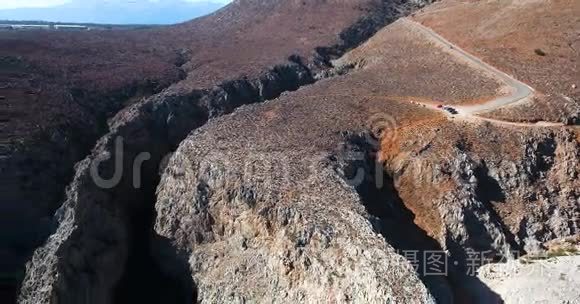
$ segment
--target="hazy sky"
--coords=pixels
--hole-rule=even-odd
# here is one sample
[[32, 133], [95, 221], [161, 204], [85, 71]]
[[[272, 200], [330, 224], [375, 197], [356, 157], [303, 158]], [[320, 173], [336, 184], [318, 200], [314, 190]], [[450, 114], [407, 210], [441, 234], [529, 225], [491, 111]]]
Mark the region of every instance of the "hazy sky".
[[[24, 0], [26, 1], [18, 0], [0, 0], [0, 9], [32, 8], [44, 8], [57, 6], [72, 2], [74, 0]], [[124, 2], [161, 2], [165, 0], [100, 0], [99, 2], [107, 3]], [[201, 2], [228, 3], [232, 0], [181, 0], [184, 2], [192, 2], [190, 3]]]
[[57, 22], [124, 24], [169, 24], [182, 22], [213, 12], [233, 0], [0, 0], [0, 20], [46, 21]]

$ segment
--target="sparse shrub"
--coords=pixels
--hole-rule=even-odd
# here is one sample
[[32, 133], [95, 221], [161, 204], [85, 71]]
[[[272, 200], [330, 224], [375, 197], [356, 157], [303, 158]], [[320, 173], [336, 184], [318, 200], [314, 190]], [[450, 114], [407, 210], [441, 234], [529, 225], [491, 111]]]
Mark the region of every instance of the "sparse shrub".
[[534, 50], [535, 54], [536, 54], [540, 56], [546, 56], [546, 53], [542, 50], [538, 48]]

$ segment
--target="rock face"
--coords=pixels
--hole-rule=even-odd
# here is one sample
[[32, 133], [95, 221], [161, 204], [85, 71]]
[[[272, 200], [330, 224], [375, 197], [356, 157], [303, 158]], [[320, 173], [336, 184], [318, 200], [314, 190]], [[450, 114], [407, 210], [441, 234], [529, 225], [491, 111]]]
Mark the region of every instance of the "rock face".
[[[146, 250], [149, 255], [147, 223], [151, 221], [152, 198], [158, 178], [158, 167], [164, 156], [170, 152], [190, 130], [204, 123], [208, 118], [218, 116], [231, 111], [240, 104], [258, 101], [266, 94], [276, 94], [281, 91], [295, 89], [299, 86], [312, 80], [308, 71], [304, 67], [290, 62], [287, 66], [280, 66], [265, 74], [255, 82], [243, 81], [230, 82], [207, 92], [196, 91], [186, 95], [162, 93], [121, 112], [111, 121], [110, 132], [99, 140], [91, 155], [77, 165], [75, 178], [67, 192], [67, 199], [57, 213], [58, 229], [49, 239], [46, 245], [34, 254], [21, 290], [21, 303], [35, 303], [55, 301], [65, 303], [91, 302], [104, 303], [111, 301], [118, 293], [115, 288], [126, 270], [118, 265], [126, 264], [132, 250]], [[96, 183], [95, 172], [101, 177], [113, 177], [119, 172], [124, 172], [117, 181], [108, 186], [108, 182]], [[144, 232], [147, 236], [143, 244], [135, 244]], [[136, 165], [135, 159], [142, 159], [142, 163]], [[81, 269], [91, 269], [87, 273]], [[142, 171], [134, 173], [136, 168]]]
[[[1, 206], [0, 237], [0, 275], [8, 279], [13, 292], [22, 279], [25, 262], [56, 228], [51, 219], [65, 199], [65, 187], [72, 182], [75, 175], [74, 165], [90, 154], [98, 139], [109, 132], [108, 121], [122, 109], [167, 88], [170, 93], [187, 99], [195, 91], [209, 91], [220, 85], [243, 86], [245, 81], [257, 80], [273, 68], [301, 58], [313, 74], [328, 67], [329, 61], [366, 39], [382, 26], [426, 1], [383, 1], [375, 0], [331, 1], [278, 1], [245, 0], [234, 2], [214, 14], [177, 25], [134, 30], [25, 32], [0, 31], [0, 101], [5, 111], [0, 119], [1, 126], [0, 169], [2, 176], [0, 187], [4, 202]], [[285, 79], [262, 79], [261, 95], [251, 96], [253, 102], [271, 98], [288, 88], [278, 87], [280, 81], [293, 81]], [[227, 96], [215, 96], [216, 102], [229, 103]], [[172, 133], [188, 133], [192, 129], [186, 128]], [[0, 289], [8, 288], [2, 279]], [[273, 71], [283, 76], [284, 71]]]
[[[442, 129], [437, 132], [447, 140], [457, 140], [445, 157], [439, 156], [443, 148], [436, 132], [417, 140], [416, 146], [408, 146], [394, 156], [390, 153], [402, 148], [391, 143], [385, 144], [384, 156], [388, 169], [396, 178], [395, 182], [405, 201], [418, 216], [417, 222], [451, 252], [464, 252], [468, 249], [498, 257], [507, 254], [506, 250], [531, 252], [537, 245], [554, 238], [563, 237], [577, 233], [579, 228], [578, 215], [580, 211], [577, 174], [580, 167], [577, 162], [580, 147], [574, 133], [568, 130], [536, 132], [530, 131], [510, 140], [515, 149], [508, 152], [503, 149], [491, 149], [476, 141], [450, 135], [451, 129]], [[475, 132], [497, 139], [505, 136], [501, 130], [493, 130], [486, 126]], [[419, 199], [413, 189], [428, 186], [435, 190], [426, 197]]]
[[310, 159], [313, 176], [309, 178], [289, 167], [296, 164], [298, 155], [261, 150], [213, 149], [211, 128], [219, 126], [216, 122], [198, 132], [183, 143], [171, 159], [158, 190], [156, 232], [168, 238], [187, 256], [193, 277], [198, 289], [198, 301], [214, 303], [219, 302], [244, 303], [248, 301], [285, 303], [296, 302], [434, 303], [434, 299], [419, 279], [411, 264], [396, 252], [373, 227], [371, 219], [355, 190], [335, 169], [336, 164], [324, 157]]
[[[361, 5], [381, 9], [357, 12], [359, 19], [344, 5], [337, 6], [336, 11], [348, 11], [350, 18], [332, 25], [332, 31], [323, 33], [312, 41], [324, 41], [329, 45], [320, 49], [301, 50], [315, 53], [305, 58], [291, 54], [291, 50], [262, 37], [265, 48], [275, 47], [271, 57], [255, 66], [238, 62], [231, 67], [240, 77], [232, 80], [223, 67], [203, 79], [194, 80], [198, 70], [193, 67], [198, 59], [192, 59], [183, 66], [189, 77], [164, 91], [121, 111], [109, 121], [109, 132], [99, 140], [89, 156], [77, 164], [75, 177], [67, 191], [66, 199], [56, 216], [58, 227], [44, 246], [35, 252], [28, 266], [19, 299], [23, 303], [105, 303], [141, 299], [148, 301], [166, 301], [171, 298], [183, 302], [191, 302], [196, 296], [189, 270], [182, 267], [183, 262], [180, 248], [175, 249], [153, 231], [155, 191], [159, 178], [159, 167], [166, 155], [176, 148], [189, 132], [211, 119], [230, 112], [240, 105], [268, 100], [286, 91], [291, 91], [314, 81], [312, 74], [318, 70], [324, 69], [330, 60], [365, 39], [382, 25], [424, 2], [361, 1]], [[211, 17], [200, 20], [200, 24], [211, 23], [228, 14], [246, 14], [248, 9], [240, 9], [236, 3], [229, 8]], [[332, 5], [324, 2], [312, 1], [317, 9], [334, 9]], [[103, 177], [112, 177], [112, 183], [95, 183], [96, 173]], [[293, 6], [292, 11], [308, 11], [308, 1], [303, 5]], [[279, 9], [286, 6], [267, 1], [262, 4]], [[265, 9], [254, 0], [251, 8]], [[271, 68], [255, 71], [256, 66], [262, 68], [266, 62]], [[388, 287], [377, 292], [389, 295]], [[225, 28], [241, 25], [226, 23]], [[412, 273], [402, 267], [401, 273]], [[380, 282], [369, 276], [369, 282]], [[122, 170], [118, 180], [113, 178]]]
[[[405, 31], [404, 24], [393, 24], [350, 58], [339, 60], [344, 66], [329, 72], [332, 60], [372, 35], [380, 26], [424, 3], [416, 1], [235, 1], [231, 7], [199, 22], [216, 25], [205, 36], [243, 27], [247, 36], [235, 36], [227, 49], [217, 55], [192, 51], [192, 59], [183, 65], [188, 77], [166, 90], [119, 112], [109, 123], [110, 132], [101, 138], [88, 157], [78, 164], [64, 204], [57, 213], [58, 229], [30, 260], [19, 300], [23, 303], [200, 302], [244, 302], [501, 303], [501, 299], [470, 271], [482, 265], [472, 265], [474, 253], [479, 264], [505, 257], [509, 251], [530, 252], [549, 239], [579, 233], [579, 141], [576, 128], [508, 127], [478, 120], [453, 120], [412, 100], [436, 91], [435, 97], [459, 103], [487, 98], [497, 83], [485, 75], [464, 79], [476, 72], [462, 62], [443, 63], [454, 60], [431, 50], [430, 44]], [[304, 24], [331, 27], [333, 35], [306, 37], [285, 29], [272, 42], [256, 27], [289, 23], [288, 11], [303, 17]], [[250, 45], [263, 42], [268, 58], [245, 53], [235, 42]], [[426, 267], [428, 253], [439, 253], [445, 264], [437, 272]], [[319, 21], [311, 11], [350, 17], [328, 24]], [[273, 11], [264, 20], [244, 19], [256, 9]], [[379, 47], [392, 39], [399, 43], [394, 54]], [[300, 43], [301, 47], [293, 56], [291, 44], [281, 38]], [[472, 89], [472, 81], [486, 84], [485, 89]], [[424, 86], [416, 86], [418, 73], [425, 77]], [[232, 17], [219, 29], [219, 18]], [[412, 53], [416, 61], [409, 61], [406, 53]], [[228, 57], [236, 50], [240, 57]], [[363, 62], [372, 53], [372, 62]]]
[[[329, 123], [332, 113], [324, 114], [324, 101], [302, 110], [299, 96], [307, 96], [324, 84], [317, 84], [293, 95], [262, 105], [245, 107], [228, 116], [212, 121], [195, 132], [181, 144], [169, 163], [158, 189], [156, 231], [171, 241], [187, 261], [201, 301], [246, 301], [252, 299], [274, 299], [278, 301], [326, 301], [329, 293], [339, 301], [383, 302], [389, 299], [408, 303], [420, 289], [424, 302], [432, 296], [440, 302], [465, 301], [472, 303], [495, 303], [501, 300], [475, 277], [478, 268], [484, 264], [533, 250], [534, 243], [578, 233], [577, 157], [580, 147], [572, 131], [528, 130], [515, 131], [483, 123], [472, 125], [440, 121], [439, 128], [416, 126], [422, 133], [400, 131], [395, 143], [391, 136], [385, 136], [378, 152], [387, 173], [385, 180], [392, 176], [393, 188], [367, 193], [364, 184], [368, 174], [373, 182], [378, 178], [364, 163], [373, 148], [346, 149], [350, 157], [344, 158], [340, 148], [343, 141], [334, 128], [358, 129], [339, 118]], [[411, 271], [420, 280], [400, 281], [414, 261], [402, 260], [401, 264], [384, 266], [387, 261], [401, 261], [401, 251], [406, 249], [422, 252], [434, 250], [448, 253], [449, 274], [439, 280]], [[497, 141], [501, 149], [496, 149], [480, 139], [483, 133]], [[283, 112], [293, 120], [279, 128], [274, 127]], [[303, 123], [312, 126], [309, 134], [299, 132]], [[351, 259], [357, 262], [347, 271], [342, 267]], [[364, 254], [356, 253], [372, 251], [370, 262]], [[410, 286], [415, 290], [410, 294], [401, 291]], [[331, 104], [340, 110], [341, 104]]]

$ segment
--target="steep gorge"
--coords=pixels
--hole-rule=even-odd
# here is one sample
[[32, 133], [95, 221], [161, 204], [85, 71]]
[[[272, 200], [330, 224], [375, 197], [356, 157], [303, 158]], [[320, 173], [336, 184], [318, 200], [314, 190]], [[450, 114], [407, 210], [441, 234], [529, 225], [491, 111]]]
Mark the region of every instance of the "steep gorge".
[[[129, 254], [135, 260], [151, 261], [149, 249], [153, 238], [152, 231], [154, 192], [159, 176], [159, 165], [164, 157], [173, 150], [189, 131], [201, 125], [210, 118], [230, 112], [239, 105], [260, 100], [264, 94], [278, 94], [282, 91], [294, 89], [301, 85], [312, 81], [308, 70], [297, 64], [291, 63], [287, 66], [275, 68], [255, 84], [244, 80], [230, 82], [207, 92], [193, 92], [188, 95], [173, 95], [162, 93], [120, 112], [112, 121], [109, 133], [99, 140], [90, 157], [78, 164], [75, 178], [68, 191], [67, 199], [59, 211], [60, 226], [43, 249], [36, 252], [31, 262], [56, 267], [56, 257], [65, 264], [57, 267], [71, 270], [63, 272], [74, 274], [70, 279], [60, 274], [58, 285], [66, 290], [54, 290], [58, 300], [66, 302], [89, 298], [97, 302], [112, 298], [113, 290], [125, 270], [117, 264], [125, 265]], [[104, 286], [91, 285], [71, 289], [69, 285], [79, 283], [75, 268], [90, 268], [102, 273], [101, 280], [110, 282]], [[95, 161], [98, 166], [99, 177], [114, 176], [119, 158], [122, 162], [121, 167], [124, 173], [118, 183], [110, 189], [100, 188], [94, 181], [89, 170]], [[25, 297], [31, 296], [32, 301], [38, 302], [37, 294], [28, 294], [27, 282], [32, 283], [31, 289], [38, 291], [37, 284], [45, 284], [47, 279], [54, 279], [54, 274], [50, 272], [37, 273], [43, 277], [27, 277], [21, 291]], [[134, 170], [134, 160], [145, 151], [150, 157], [144, 162], [140, 177], [127, 173]], [[56, 253], [63, 246], [74, 248], [83, 248], [82, 252]], [[78, 261], [67, 254], [81, 254], [88, 257]], [[134, 178], [140, 178], [142, 185], [138, 188], [134, 187]], [[108, 220], [100, 215], [109, 213], [110, 209], [115, 210]], [[116, 149], [118, 139], [122, 139], [122, 149]], [[137, 279], [148, 279], [136, 274]], [[102, 255], [108, 256], [104, 258], [94, 258]], [[83, 292], [75, 296], [74, 291]], [[78, 227], [70, 227], [74, 222]], [[142, 267], [130, 267], [137, 270]]]
[[[165, 293], [149, 288], [150, 293], [141, 294], [143, 299], [154, 301], [155, 295], [168, 294], [180, 295], [177, 300], [188, 301], [195, 296], [190, 282], [179, 273], [188, 273], [188, 269], [180, 269], [175, 276], [175, 268], [182, 263], [179, 257], [163, 239], [155, 235], [152, 229], [153, 212], [154, 192], [159, 176], [159, 165], [166, 156], [175, 149], [190, 131], [204, 124], [207, 120], [230, 112], [240, 105], [272, 99], [283, 92], [295, 90], [314, 81], [312, 66], [317, 71], [326, 66], [331, 58], [361, 42], [386, 22], [393, 20], [392, 10], [379, 11], [348, 29], [340, 36], [349, 38], [336, 46], [324, 50], [335, 50], [328, 54], [319, 52], [314, 61], [305, 65], [298, 56], [291, 56], [287, 63], [275, 67], [253, 80], [244, 79], [227, 81], [209, 90], [167, 90], [119, 112], [109, 123], [109, 132], [100, 139], [90, 155], [76, 166], [76, 176], [67, 191], [67, 199], [57, 213], [59, 226], [45, 246], [36, 251], [29, 266], [21, 292], [20, 302], [39, 303], [54, 300], [64, 303], [90, 300], [95, 303], [107, 302], [114, 297], [121, 301], [142, 291], [142, 286], [183, 286], [176, 290], [170, 289]], [[98, 165], [99, 176], [114, 176], [119, 167], [125, 172], [117, 183], [109, 190], [95, 185], [91, 170], [94, 164]], [[134, 160], [145, 152], [149, 154], [142, 163], [140, 176], [129, 175], [135, 168]], [[158, 256], [175, 256], [174, 261], [159, 264]], [[134, 187], [135, 178], [141, 179], [141, 188]], [[122, 140], [122, 150], [117, 149], [118, 139]], [[169, 282], [186, 282], [181, 285]]]
[[[105, 303], [138, 300], [146, 302], [245, 302], [249, 301], [296, 302], [384, 302], [425, 303], [461, 301], [468, 303], [500, 301], [471, 274], [473, 251], [483, 262], [505, 258], [507, 251], [516, 254], [534, 251], [545, 240], [578, 233], [578, 159], [580, 148], [575, 130], [508, 128], [488, 123], [451, 121], [411, 103], [347, 95], [344, 99], [332, 94], [341, 89], [354, 90], [363, 80], [371, 85], [368, 69], [353, 70], [346, 74], [327, 72], [332, 60], [371, 36], [378, 28], [423, 3], [414, 1], [400, 8], [398, 2], [383, 1], [384, 7], [337, 34], [340, 42], [315, 49], [312, 57], [280, 55], [281, 63], [266, 70], [231, 80], [219, 79], [219, 84], [207, 89], [194, 88], [186, 79], [166, 90], [119, 112], [109, 123], [109, 132], [99, 140], [89, 156], [77, 165], [75, 177], [67, 192], [67, 199], [57, 213], [58, 228], [45, 245], [37, 250], [29, 266], [19, 301], [24, 303], [71, 302]], [[446, 276], [428, 276], [405, 251], [421, 254], [430, 251], [443, 252], [452, 264]], [[378, 114], [397, 119], [386, 127], [394, 134], [378, 139], [368, 135], [365, 120]], [[101, 177], [115, 177], [121, 168], [120, 180], [106, 187], [94, 181], [95, 168]]]
[[[160, 92], [174, 82], [180, 79], [179, 68], [169, 65], [168, 72], [157, 78], [138, 80], [112, 89], [92, 91], [81, 85], [71, 88], [70, 80], [51, 75], [22, 58], [2, 57], [0, 61], [3, 70], [0, 74], [0, 94], [6, 104], [3, 112], [2, 149], [0, 157], [0, 170], [2, 174], [0, 188], [3, 200], [0, 238], [2, 255], [0, 288], [6, 290], [7, 298], [12, 298], [24, 272], [24, 264], [31, 256], [35, 248], [41, 245], [54, 230], [54, 222], [50, 219], [62, 202], [66, 185], [71, 182], [74, 174], [74, 164], [87, 155], [98, 138], [108, 132], [107, 120], [123, 107]], [[13, 63], [5, 70], [7, 61]], [[33, 107], [33, 111], [26, 110], [28, 106]], [[52, 76], [50, 82], [45, 79]]]
[[[549, 240], [578, 234], [580, 226], [578, 218], [580, 211], [577, 175], [580, 168], [577, 163], [580, 147], [573, 129], [551, 130], [507, 130], [487, 124], [481, 124], [459, 131], [451, 125], [429, 130], [419, 137], [402, 129], [397, 139], [387, 138], [382, 141], [378, 157], [387, 172], [394, 177], [394, 186], [400, 195], [403, 206], [414, 214], [413, 222], [449, 254], [449, 260], [455, 262], [455, 274], [460, 279], [453, 283], [468, 292], [462, 294], [468, 302], [478, 301], [485, 303], [491, 294], [483, 289], [475, 276], [477, 269], [485, 264], [496, 261], [504, 262], [528, 254], [535, 254], [543, 249], [542, 244]], [[504, 145], [500, 150], [487, 146], [485, 142], [466, 134], [483, 134]]]

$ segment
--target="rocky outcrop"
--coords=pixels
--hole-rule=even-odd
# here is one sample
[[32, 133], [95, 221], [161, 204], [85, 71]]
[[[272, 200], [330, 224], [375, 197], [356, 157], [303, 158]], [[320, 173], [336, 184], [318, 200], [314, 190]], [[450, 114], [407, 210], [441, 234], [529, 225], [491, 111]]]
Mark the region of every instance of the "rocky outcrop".
[[[559, 131], [527, 131], [508, 145], [518, 147], [508, 153], [487, 147], [480, 151], [482, 143], [460, 137], [446, 156], [441, 156], [439, 141], [430, 134], [419, 139], [414, 147], [393, 157], [390, 151], [399, 150], [392, 143], [384, 144], [383, 157], [386, 161], [387, 170], [395, 176], [395, 184], [398, 190], [403, 193], [403, 201], [417, 215], [416, 222], [440, 243], [460, 265], [467, 265], [473, 258], [472, 254], [479, 256], [477, 267], [494, 260], [504, 260], [520, 254], [533, 252], [545, 241], [578, 233], [580, 208], [577, 177], [579, 168], [577, 161], [580, 149], [576, 136], [571, 130], [563, 129]], [[498, 140], [502, 130], [495, 130], [487, 126], [476, 132], [482, 134], [486, 131], [489, 139]], [[419, 187], [432, 189], [428, 197], [410, 193]]]
[[[373, 136], [356, 137], [344, 147], [329, 152], [328, 147], [338, 143], [333, 127], [349, 125], [341, 119], [312, 135], [296, 136], [294, 131], [311, 118], [323, 123], [328, 116], [303, 114], [283, 130], [273, 129], [274, 134], [262, 134], [269, 117], [276, 117], [274, 109], [289, 100], [282, 99], [261, 107], [245, 108], [202, 127], [185, 140], [170, 161], [158, 190], [156, 231], [171, 241], [187, 261], [201, 301], [239, 301], [270, 298], [282, 301], [302, 300], [315, 302], [327, 299], [317, 293], [301, 293], [302, 289], [334, 291], [334, 285], [313, 278], [326, 277], [331, 268], [320, 270], [313, 276], [310, 268], [304, 266], [304, 257], [317, 256], [323, 265], [331, 265], [328, 260], [340, 260], [352, 247], [379, 248], [373, 256], [384, 264], [383, 255], [406, 264], [415, 265], [409, 253], [443, 252], [449, 271], [443, 276], [427, 276], [422, 266], [410, 272], [418, 279], [404, 284], [423, 290], [439, 302], [466, 301], [472, 303], [496, 303], [502, 300], [475, 276], [480, 266], [526, 252], [535, 241], [577, 233], [578, 196], [575, 192], [576, 184], [578, 143], [571, 130], [510, 130], [487, 124], [468, 125], [441, 121], [439, 127], [420, 128], [422, 135], [415, 132], [384, 136], [381, 147], [373, 147]], [[340, 294], [339, 300], [384, 301], [395, 294], [403, 296], [395, 300], [413, 301], [392, 288], [400, 288], [389, 275], [401, 271], [387, 268], [380, 271], [387, 276], [372, 275], [392, 289], [376, 294], [369, 294], [346, 277], [331, 280], [339, 286], [357, 286]], [[341, 233], [326, 233], [331, 246], [323, 247], [309, 237], [295, 241], [292, 235], [312, 230], [316, 237], [323, 228]], [[485, 134], [510, 152], [497, 150], [472, 135]], [[250, 113], [259, 118], [255, 128], [243, 128], [236, 139], [233, 131], [250, 120]], [[355, 282], [370, 282], [358, 269], [367, 263], [364, 256], [356, 256], [362, 263], [352, 269], [359, 278]], [[530, 230], [528, 224], [547, 220], [550, 216], [554, 224], [544, 225], [545, 231]], [[292, 145], [278, 152], [275, 143], [279, 135]], [[360, 244], [369, 229], [375, 233], [374, 242]], [[545, 202], [534, 199], [547, 191], [551, 191]], [[301, 145], [301, 141], [312, 142], [312, 148]], [[332, 265], [332, 269], [342, 271], [341, 265]], [[252, 278], [252, 288], [248, 287], [247, 277]], [[378, 152], [378, 166], [372, 164]], [[383, 166], [386, 173], [376, 175]], [[381, 179], [382, 188], [374, 184]]]
[[248, 301], [285, 303], [290, 302], [315, 303], [319, 302], [412, 303], [434, 303], [434, 299], [422, 283], [410, 263], [397, 253], [373, 227], [373, 217], [366, 210], [353, 185], [349, 184], [342, 168], [349, 165], [339, 158], [321, 155], [309, 160], [311, 172], [296, 172], [294, 166], [302, 168], [300, 154], [271, 152], [259, 149], [241, 150], [234, 148], [217, 149], [211, 144], [212, 130], [220, 124], [215, 122], [195, 133], [184, 142], [172, 157], [159, 186], [155, 230], [172, 241], [185, 255], [197, 287], [200, 302], [220, 302], [243, 303]]
[[[186, 81], [125, 110], [110, 121], [110, 132], [102, 138], [87, 158], [79, 163], [65, 202], [57, 214], [59, 228], [44, 247], [38, 249], [30, 263], [20, 297], [22, 303], [71, 302], [106, 303], [144, 300], [182, 302], [318, 302], [425, 303], [442, 302], [493, 303], [500, 300], [469, 272], [474, 252], [481, 263], [505, 257], [509, 251], [530, 252], [537, 242], [578, 232], [578, 139], [574, 130], [549, 128], [542, 130], [500, 126], [489, 123], [455, 121], [405, 99], [368, 94], [388, 73], [378, 65], [371, 69], [356, 69], [349, 74], [320, 72], [335, 57], [370, 34], [378, 25], [395, 17], [387, 15], [360, 22], [360, 30], [346, 29], [337, 45], [315, 50], [315, 59], [296, 56], [262, 74], [224, 81], [210, 89], [196, 89]], [[450, 270], [435, 277], [427, 275], [423, 264], [427, 251], [439, 252]], [[381, 124], [377, 140], [364, 130], [374, 131], [377, 114]], [[442, 87], [441, 93], [453, 100], [462, 95]], [[337, 76], [312, 83], [321, 76]], [[416, 261], [408, 253], [420, 255]], [[293, 9], [302, 3], [292, 2]]]
[[[158, 178], [158, 167], [164, 156], [170, 152], [190, 130], [201, 125], [210, 118], [229, 112], [241, 104], [259, 101], [269, 95], [295, 89], [312, 80], [307, 69], [295, 63], [277, 67], [254, 81], [245, 80], [229, 82], [208, 91], [196, 91], [180, 95], [167, 92], [156, 95], [119, 113], [110, 123], [110, 132], [99, 140], [91, 155], [77, 165], [75, 178], [67, 192], [67, 199], [57, 214], [58, 228], [44, 247], [36, 251], [29, 266], [20, 297], [21, 303], [45, 303], [53, 301], [61, 303], [107, 303], [116, 297], [115, 288], [123, 276], [128, 258], [140, 234], [148, 234], [144, 242], [149, 244], [151, 222], [154, 191]], [[101, 177], [114, 177], [109, 180]]]
[[[54, 230], [52, 217], [63, 201], [65, 187], [70, 183], [74, 175], [74, 164], [81, 160], [88, 154], [98, 138], [107, 132], [106, 120], [125, 106], [161, 91], [175, 81], [180, 79], [177, 67], [162, 79], [136, 81], [115, 90], [94, 92], [80, 89], [63, 89], [56, 84], [57, 80], [37, 84], [42, 78], [28, 62], [25, 67], [18, 70], [21, 75], [10, 70], [0, 72], [0, 87], [8, 86], [0, 94], [7, 94], [5, 117], [2, 122], [0, 161], [0, 190], [3, 200], [1, 208], [2, 218], [0, 225], [0, 256], [3, 261], [0, 265], [0, 272], [3, 278], [0, 282], [0, 286], [17, 286], [22, 279], [25, 263], [37, 247], [41, 245]], [[23, 83], [15, 83], [13, 74], [23, 78]], [[33, 113], [26, 109], [31, 103], [34, 108]], [[24, 90], [31, 90], [26, 94], [20, 94]]]
[[[148, 301], [158, 294], [180, 294], [178, 301], [190, 302], [196, 296], [187, 269], [179, 268], [183, 263], [179, 248], [175, 250], [152, 231], [154, 214], [153, 207], [155, 199], [154, 190], [159, 178], [158, 172], [166, 155], [173, 151], [187, 134], [210, 119], [230, 112], [240, 105], [268, 100], [285, 91], [291, 91], [314, 81], [311, 69], [326, 68], [315, 61], [304, 62], [299, 56], [291, 56], [288, 61], [252, 78], [247, 77], [223, 82], [210, 89], [191, 89], [187, 80], [120, 112], [109, 123], [110, 132], [100, 139], [88, 157], [77, 165], [75, 177], [68, 189], [66, 201], [57, 213], [58, 227], [45, 246], [37, 250], [28, 266], [20, 297], [21, 303], [72, 302], [107, 303], [113, 301], [121, 301], [137, 293]], [[423, 3], [389, 2], [381, 2], [385, 7], [403, 5], [408, 8], [383, 10], [371, 13], [373, 19], [385, 23]], [[349, 28], [348, 41], [339, 43], [335, 56], [362, 41], [382, 24], [362, 22], [364, 37], [356, 38], [358, 25]], [[162, 293], [153, 286], [177, 286]], [[173, 256], [176, 261], [157, 262], [165, 256]], [[95, 175], [114, 178], [107, 180], [95, 179]], [[143, 268], [151, 268], [149, 273], [143, 273]], [[152, 286], [144, 292], [142, 286]], [[323, 57], [332, 55], [318, 53]], [[115, 179], [120, 170], [124, 172]]]

